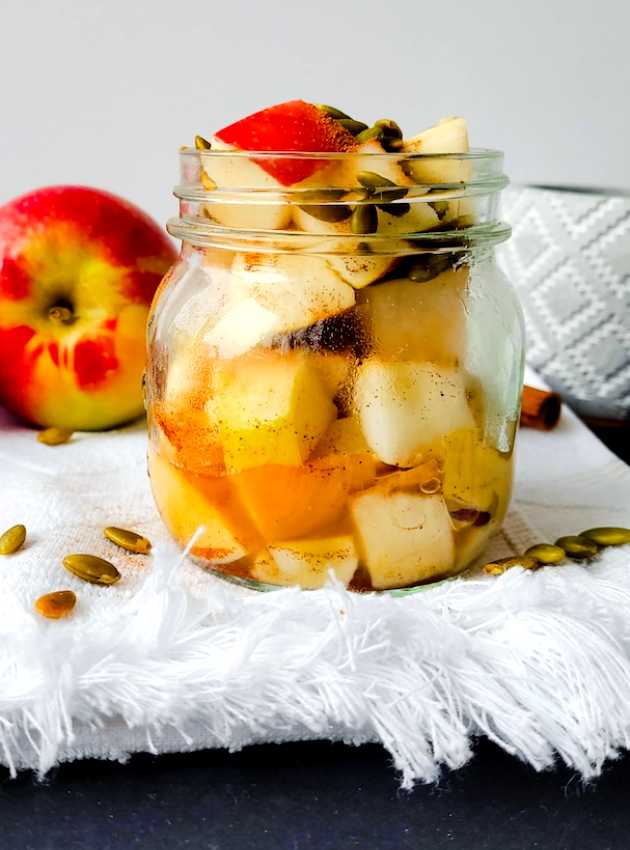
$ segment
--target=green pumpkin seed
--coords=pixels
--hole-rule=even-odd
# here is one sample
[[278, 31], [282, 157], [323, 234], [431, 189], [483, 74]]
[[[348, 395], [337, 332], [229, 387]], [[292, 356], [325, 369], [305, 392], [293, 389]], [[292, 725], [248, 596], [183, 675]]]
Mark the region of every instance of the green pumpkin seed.
[[411, 208], [408, 203], [394, 203], [390, 204], [377, 204], [377, 208], [388, 214], [397, 217], [401, 217], [409, 213]]
[[566, 554], [573, 559], [580, 560], [594, 557], [598, 553], [599, 547], [595, 542], [587, 538], [574, 535], [559, 537], [555, 542], [555, 545], [565, 550]]
[[357, 205], [352, 213], [351, 222], [351, 229], [354, 234], [364, 234], [375, 233], [378, 228], [378, 216], [376, 208], [371, 204]]
[[116, 527], [106, 527], [103, 532], [105, 537], [117, 545], [128, 551], [143, 554], [148, 554], [151, 549], [151, 542], [146, 538], [136, 532]]
[[215, 190], [217, 188], [217, 184], [215, 182], [206, 172], [202, 170], [201, 172], [200, 179], [202, 185], [206, 190], [211, 191]]
[[422, 283], [431, 280], [451, 267], [451, 257], [447, 254], [430, 254], [423, 257], [419, 257], [414, 260], [407, 273], [407, 277], [412, 281]]
[[50, 446], [54, 446], [66, 443], [69, 441], [73, 434], [73, 430], [57, 427], [49, 427], [38, 432], [37, 439], [40, 443]]
[[565, 550], [558, 546], [550, 544], [535, 544], [526, 550], [525, 555], [532, 557], [539, 561], [541, 564], [548, 565], [556, 564], [562, 561], [566, 556]]
[[378, 119], [373, 125], [382, 129], [385, 136], [402, 140], [403, 134], [399, 125], [391, 119]]
[[529, 570], [533, 570], [538, 569], [540, 565], [538, 561], [534, 558], [526, 556], [515, 556], [498, 559], [484, 565], [484, 572], [493, 575], [499, 575], [511, 568], [518, 567]]
[[26, 536], [26, 530], [25, 526], [21, 524], [17, 524], [6, 530], [0, 537], [0, 555], [7, 555], [12, 554], [19, 550], [25, 542]]
[[101, 585], [110, 585], [115, 583], [120, 580], [121, 575], [114, 565], [102, 558], [88, 554], [71, 554], [64, 557], [63, 564], [65, 568], [76, 576], [88, 582]]
[[331, 204], [323, 205], [309, 204], [307, 205], [299, 205], [300, 209], [309, 215], [322, 221], [329, 222], [339, 222], [348, 219], [352, 214], [352, 208], [343, 204]]
[[372, 140], [381, 141], [385, 135], [382, 128], [374, 126], [367, 128], [356, 135], [356, 141], [362, 144]]
[[368, 125], [360, 121], [349, 118], [338, 119], [338, 123], [351, 133], [353, 136], [357, 136], [360, 133], [368, 128]]
[[437, 215], [440, 221], [444, 218], [448, 211], [449, 207], [449, 203], [445, 201], [441, 201], [439, 202], [430, 202], [429, 206], [433, 208]]
[[352, 120], [350, 116], [335, 107], [331, 106], [327, 104], [314, 104], [318, 109], [331, 118], [338, 120], [343, 119], [348, 119]]
[[388, 137], [384, 137], [382, 141], [382, 145], [386, 151], [391, 152], [397, 152], [403, 150], [404, 144], [402, 139]]
[[211, 143], [200, 135], [196, 135], [194, 140], [195, 144], [195, 148], [198, 150], [211, 150]]
[[621, 527], [598, 527], [589, 529], [580, 533], [579, 537], [585, 537], [593, 541], [600, 546], [614, 546], [628, 544], [630, 543], [630, 529]]
[[377, 173], [369, 171], [362, 171], [357, 174], [357, 180], [362, 186], [370, 191], [370, 197], [377, 201], [389, 203], [404, 198], [407, 194], [407, 189], [399, 186], [392, 181]]

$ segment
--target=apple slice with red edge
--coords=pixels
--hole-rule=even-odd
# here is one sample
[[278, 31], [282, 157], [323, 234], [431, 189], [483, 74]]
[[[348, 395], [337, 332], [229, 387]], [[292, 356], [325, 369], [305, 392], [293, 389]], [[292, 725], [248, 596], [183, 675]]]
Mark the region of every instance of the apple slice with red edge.
[[[224, 144], [243, 151], [294, 152], [343, 152], [351, 150], [357, 145], [351, 133], [317, 106], [301, 100], [293, 100], [266, 108], [250, 115], [216, 132], [214, 137]], [[305, 181], [323, 164], [317, 160], [284, 158], [270, 159], [259, 158], [253, 160], [284, 187]]]

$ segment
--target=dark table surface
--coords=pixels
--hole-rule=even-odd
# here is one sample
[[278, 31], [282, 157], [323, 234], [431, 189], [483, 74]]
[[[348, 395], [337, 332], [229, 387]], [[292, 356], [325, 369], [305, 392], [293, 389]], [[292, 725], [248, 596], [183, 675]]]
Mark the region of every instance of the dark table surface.
[[[354, 748], [324, 742], [252, 747], [238, 754], [210, 751], [186, 755], [136, 756], [126, 765], [94, 761], [64, 765], [39, 784], [31, 774], [22, 774], [15, 780], [0, 772], [0, 850], [109, 850], [203, 848], [207, 850], [406, 850], [529, 850], [536, 847], [558, 850], [628, 850], [630, 846], [630, 754], [607, 766], [600, 780], [585, 787], [572, 771], [560, 767], [539, 775], [487, 742], [478, 742], [475, 757], [460, 771], [445, 774], [438, 786], [420, 786], [410, 793], [402, 792], [387, 755], [377, 745]], [[599, 434], [625, 461], [630, 461], [629, 432], [606, 431]]]

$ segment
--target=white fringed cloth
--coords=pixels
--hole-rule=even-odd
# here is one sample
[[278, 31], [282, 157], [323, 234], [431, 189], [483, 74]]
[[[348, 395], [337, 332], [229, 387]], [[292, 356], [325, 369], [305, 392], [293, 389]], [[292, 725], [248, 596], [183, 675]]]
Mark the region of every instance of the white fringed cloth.
[[[477, 737], [485, 736], [541, 771], [559, 759], [588, 779], [597, 776], [605, 762], [630, 746], [630, 546], [608, 551], [592, 564], [547, 568], [533, 573], [515, 569], [496, 579], [475, 574], [408, 594], [351, 594], [334, 584], [320, 591], [285, 590], [264, 594], [238, 589], [183, 561], [166, 539], [151, 500], [145, 469], [145, 432], [140, 425], [116, 432], [78, 435], [69, 445], [52, 448], [37, 444], [34, 434], [6, 418], [0, 421], [0, 526], [23, 522], [29, 529], [28, 546], [0, 562], [0, 759], [12, 772], [29, 767], [43, 774], [58, 762], [87, 757], [122, 759], [137, 751], [164, 752], [219, 747], [235, 750], [252, 743], [313, 739], [341, 740], [355, 744], [379, 740], [390, 753], [404, 787], [436, 780], [443, 769], [460, 767], [471, 757]], [[519, 551], [531, 543], [601, 524], [630, 525], [630, 471], [569, 414], [554, 433], [521, 432], [516, 499], [502, 535], [493, 542], [491, 556]], [[60, 559], [71, 550], [99, 553], [116, 563], [124, 578], [110, 589], [86, 585], [64, 571]], [[153, 559], [123, 553], [101, 537], [104, 524], [138, 528], [158, 543]], [[39, 594], [62, 588], [74, 589], [80, 601], [68, 621], [46, 621], [33, 612], [33, 601]]]

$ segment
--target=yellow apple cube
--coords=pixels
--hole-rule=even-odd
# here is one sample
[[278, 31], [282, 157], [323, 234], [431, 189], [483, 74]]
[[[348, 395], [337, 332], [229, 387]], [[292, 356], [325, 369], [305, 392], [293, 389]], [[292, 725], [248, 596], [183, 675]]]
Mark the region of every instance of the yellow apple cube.
[[361, 562], [369, 574], [373, 588], [380, 589], [402, 587], [448, 573], [453, 567], [455, 556], [454, 540], [449, 513], [441, 496], [401, 491], [388, 493], [375, 488], [359, 494], [352, 500], [351, 513]]
[[309, 589], [319, 588], [327, 582], [329, 570], [333, 570], [337, 578], [345, 585], [349, 583], [358, 565], [358, 558], [352, 536], [346, 534], [334, 535], [281, 542], [269, 547], [269, 553], [273, 559], [270, 563], [262, 560], [252, 568], [252, 574], [255, 578], [272, 584], [289, 585], [297, 585]]
[[167, 461], [154, 451], [149, 451], [149, 472], [152, 488], [158, 508], [167, 526], [182, 548], [196, 535], [192, 553], [212, 563], [229, 563], [245, 556], [255, 536], [248, 518], [242, 509], [231, 485], [225, 477], [212, 478], [185, 472]]
[[499, 500], [505, 505], [509, 499], [512, 477], [512, 464], [511, 459], [501, 454], [493, 447], [482, 442], [477, 429], [457, 429], [443, 437], [443, 493], [445, 498], [487, 512]]
[[467, 399], [464, 375], [460, 370], [423, 362], [388, 361], [373, 357], [365, 361], [359, 369], [355, 383], [354, 400], [356, 411], [368, 444], [373, 452], [385, 463], [404, 467], [415, 465], [422, 456], [422, 450], [442, 435], [456, 429], [473, 427], [474, 421]]
[[468, 268], [445, 271], [426, 283], [417, 283], [405, 278], [388, 281], [386, 285], [369, 288], [357, 296], [360, 313], [369, 329], [374, 351], [383, 357], [419, 361], [431, 361], [447, 366], [456, 366], [464, 359], [466, 348], [466, 292], [468, 280]]
[[226, 468], [231, 473], [267, 464], [300, 465], [306, 460], [325, 431], [336, 416], [336, 408], [317, 371], [309, 361], [307, 355], [298, 352], [282, 355], [271, 352], [260, 352], [230, 361], [218, 362], [213, 373], [212, 396], [207, 407], [209, 417], [216, 422], [224, 452]]

